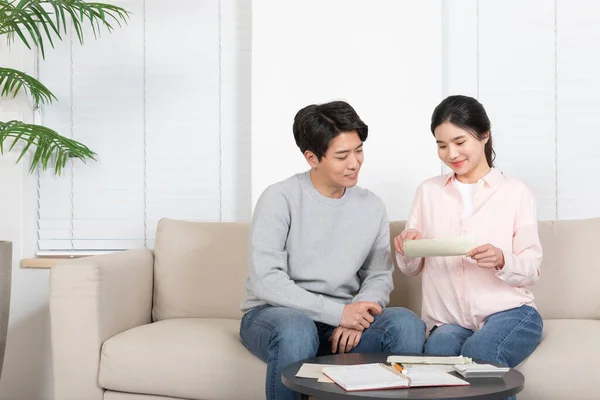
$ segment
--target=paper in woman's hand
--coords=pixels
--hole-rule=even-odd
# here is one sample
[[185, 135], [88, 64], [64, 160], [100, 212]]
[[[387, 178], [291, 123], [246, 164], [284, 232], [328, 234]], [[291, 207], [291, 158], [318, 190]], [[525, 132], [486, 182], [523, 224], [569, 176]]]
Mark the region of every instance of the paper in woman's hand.
[[458, 256], [465, 255], [476, 246], [475, 240], [474, 236], [469, 235], [451, 238], [437, 239], [431, 239], [409, 240], [404, 242], [404, 252], [407, 257], [422, 257], [445, 256]]

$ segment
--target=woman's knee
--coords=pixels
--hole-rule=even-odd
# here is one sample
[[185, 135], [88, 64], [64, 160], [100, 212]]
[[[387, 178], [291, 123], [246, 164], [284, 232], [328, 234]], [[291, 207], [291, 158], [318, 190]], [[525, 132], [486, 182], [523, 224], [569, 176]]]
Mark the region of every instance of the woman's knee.
[[430, 355], [453, 356], [461, 355], [462, 351], [463, 345], [467, 339], [473, 332], [457, 325], [448, 324], [439, 326], [432, 331], [424, 346], [424, 352]]

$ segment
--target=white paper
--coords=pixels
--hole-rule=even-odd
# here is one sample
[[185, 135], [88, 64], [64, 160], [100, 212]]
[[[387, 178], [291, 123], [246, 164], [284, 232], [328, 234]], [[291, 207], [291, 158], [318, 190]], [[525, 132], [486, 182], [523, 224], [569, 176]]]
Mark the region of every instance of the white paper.
[[320, 374], [322, 375], [318, 378], [317, 382], [322, 383], [334, 383], [334, 381], [330, 379], [330, 378], [323, 374]]
[[428, 373], [433, 371], [438, 373], [441, 372], [446, 373], [454, 371], [454, 365], [440, 364], [411, 364], [405, 363], [401, 365], [405, 365], [407, 372], [404, 374], [408, 375], [408, 373]]
[[[403, 364], [439, 364], [444, 365], [471, 364], [473, 359], [467, 357], [459, 356], [388, 356], [387, 361], [389, 363], [394, 362]], [[406, 368], [410, 371], [409, 367]]]
[[296, 374], [296, 377], [322, 379], [322, 371], [324, 367], [336, 366], [335, 365], [325, 364], [318, 364], [304, 363], [301, 367]]
[[[455, 386], [470, 385], [467, 381], [450, 374], [439, 366], [427, 366], [421, 365], [419, 366], [411, 366], [405, 374], [407, 376], [411, 379], [411, 387], [426, 387], [434, 385], [435, 386]], [[434, 367], [432, 368], [426, 368], [428, 367]]]
[[469, 235], [443, 239], [431, 239], [409, 240], [404, 242], [404, 252], [406, 256], [411, 257], [453, 256], [458, 256], [467, 254], [471, 250], [476, 247], [474, 236]]

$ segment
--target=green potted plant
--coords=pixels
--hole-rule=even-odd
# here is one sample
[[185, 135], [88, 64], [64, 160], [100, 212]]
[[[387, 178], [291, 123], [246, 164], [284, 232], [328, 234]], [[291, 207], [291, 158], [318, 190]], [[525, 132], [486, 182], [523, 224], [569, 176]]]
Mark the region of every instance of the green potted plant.
[[[84, 40], [84, 25], [91, 25], [95, 38], [103, 27], [109, 31], [113, 30], [115, 24], [119, 26], [128, 20], [129, 12], [120, 7], [108, 4], [87, 2], [79, 0], [0, 0], [0, 37], [5, 36], [9, 44], [19, 39], [28, 49], [38, 48], [43, 59], [49, 44], [52, 48], [55, 40], [62, 40], [67, 33], [67, 27], [71, 25], [80, 43]], [[50, 128], [17, 120], [7, 121], [0, 120], [0, 154], [14, 149], [20, 153], [17, 163], [30, 151], [33, 155], [29, 172], [34, 172], [39, 166], [43, 171], [53, 162], [56, 175], [60, 173], [70, 158], [76, 158], [84, 161], [94, 159], [95, 153], [85, 145], [62, 135]], [[0, 66], [0, 96], [15, 96], [23, 90], [32, 97], [36, 105], [50, 104], [57, 99], [51, 91], [36, 79], [21, 71]], [[4, 356], [9, 314], [12, 264], [12, 243], [8, 241], [0, 241], [0, 373], [1, 375]]]
[[[71, 24], [81, 45], [84, 39], [84, 25], [90, 25], [96, 38], [103, 27], [110, 31], [128, 20], [130, 13], [124, 9], [114, 5], [76, 0], [0, 0], [0, 37], [5, 36], [9, 43], [19, 40], [29, 49], [37, 47], [43, 59], [48, 46], [53, 47], [55, 40], [62, 40], [67, 33], [67, 27]], [[53, 162], [55, 173], [59, 174], [71, 157], [84, 161], [94, 159], [95, 153], [84, 144], [63, 136], [52, 129], [41, 125], [29, 124], [19, 120], [0, 121], [0, 154], [17, 148], [20, 152], [17, 164], [30, 150], [33, 155], [30, 167], [30, 173], [40, 166], [44, 170]], [[16, 96], [19, 92], [24, 91], [31, 95], [36, 105], [50, 104], [57, 99], [51, 91], [36, 79], [21, 71], [9, 68], [5, 68], [0, 65], [0, 96]]]

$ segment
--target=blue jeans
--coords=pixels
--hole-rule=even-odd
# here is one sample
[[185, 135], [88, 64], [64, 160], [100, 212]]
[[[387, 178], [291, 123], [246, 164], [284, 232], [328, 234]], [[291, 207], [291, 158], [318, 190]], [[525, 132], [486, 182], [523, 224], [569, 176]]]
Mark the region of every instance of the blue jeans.
[[535, 350], [541, 340], [543, 324], [541, 316], [536, 309], [529, 306], [524, 305], [520, 307], [496, 313], [487, 317], [482, 328], [475, 332], [457, 325], [449, 324], [439, 326], [433, 329], [424, 347], [424, 354], [453, 356], [462, 355], [471, 358], [512, 367], [517, 366]]
[[[289, 364], [317, 356], [331, 354], [331, 344], [328, 340], [335, 327], [313, 321], [300, 312], [288, 308], [265, 305], [249, 310], [241, 319], [240, 336], [245, 346], [255, 355], [267, 363], [266, 396], [267, 400], [283, 400], [296, 398], [295, 392], [284, 386], [281, 379], [282, 370]], [[425, 324], [414, 312], [403, 308], [388, 308], [380, 315], [375, 317], [375, 321], [362, 334], [359, 345], [350, 353], [371, 352], [412, 353], [422, 353], [425, 337]]]

